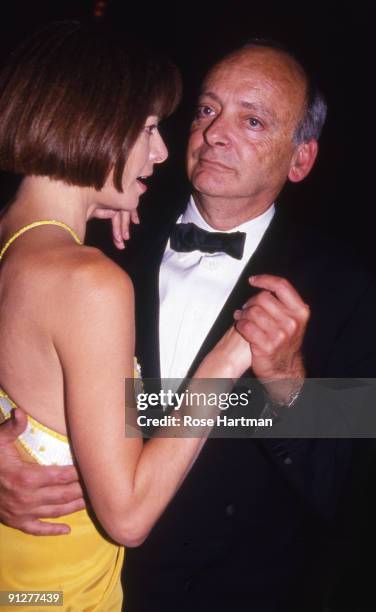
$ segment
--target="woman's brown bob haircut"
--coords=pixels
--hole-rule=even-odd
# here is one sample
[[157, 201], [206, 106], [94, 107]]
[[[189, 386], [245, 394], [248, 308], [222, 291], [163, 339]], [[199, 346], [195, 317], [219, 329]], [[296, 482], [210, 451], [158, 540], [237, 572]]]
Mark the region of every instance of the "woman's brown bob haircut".
[[118, 191], [122, 192], [122, 175], [128, 154], [149, 115], [156, 115], [161, 118], [172, 113], [179, 101], [181, 93], [181, 81], [177, 69], [167, 61], [153, 56], [137, 45], [125, 40], [125, 35], [110, 29], [102, 24], [81, 25], [76, 22], [61, 22], [48, 25], [25, 43], [13, 54], [0, 76], [0, 168], [5, 171], [28, 175], [44, 175], [73, 185], [102, 188], [110, 171], [114, 169], [114, 185]]

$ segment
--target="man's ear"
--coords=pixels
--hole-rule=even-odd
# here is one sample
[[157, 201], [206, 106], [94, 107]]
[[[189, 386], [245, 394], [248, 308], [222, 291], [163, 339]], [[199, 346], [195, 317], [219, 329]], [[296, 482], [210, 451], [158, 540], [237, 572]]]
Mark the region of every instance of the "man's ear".
[[288, 175], [288, 179], [292, 182], [298, 182], [304, 179], [309, 173], [314, 164], [318, 150], [318, 144], [316, 140], [313, 139], [308, 142], [302, 143], [297, 146], [295, 150], [292, 158]]

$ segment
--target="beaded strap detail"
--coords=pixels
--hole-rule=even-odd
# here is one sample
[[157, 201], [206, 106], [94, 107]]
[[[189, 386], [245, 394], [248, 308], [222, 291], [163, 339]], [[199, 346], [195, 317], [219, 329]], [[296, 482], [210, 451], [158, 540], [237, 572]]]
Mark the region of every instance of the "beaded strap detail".
[[82, 245], [82, 242], [75, 231], [68, 225], [61, 221], [52, 219], [50, 220], [39, 220], [22, 227], [18, 231], [13, 234], [5, 244], [0, 253], [0, 261], [1, 261], [5, 253], [11, 244], [20, 236], [24, 233], [33, 228], [45, 225], [52, 225], [60, 227], [66, 230], [73, 238], [77, 244]]
[[[73, 459], [68, 439], [67, 437], [54, 431], [43, 425], [28, 415], [27, 425], [24, 432], [18, 436], [18, 440], [27, 453], [37, 461], [40, 465], [73, 465]], [[0, 415], [5, 420], [10, 418], [12, 409], [16, 407], [14, 403], [4, 391], [0, 387]]]

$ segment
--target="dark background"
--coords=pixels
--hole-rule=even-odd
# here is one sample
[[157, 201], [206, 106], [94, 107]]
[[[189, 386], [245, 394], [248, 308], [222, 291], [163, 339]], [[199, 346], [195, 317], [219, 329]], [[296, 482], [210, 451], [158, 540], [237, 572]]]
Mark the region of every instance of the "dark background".
[[[373, 123], [372, 94], [375, 69], [371, 52], [372, 37], [367, 35], [371, 22], [371, 9], [359, 2], [346, 8], [340, 4], [306, 2], [303, 6], [287, 2], [258, 2], [233, 0], [222, 5], [217, 2], [147, 3], [120, 0], [13, 1], [11, 5], [4, 2], [0, 30], [0, 61], [6, 61], [6, 56], [19, 40], [41, 24], [57, 18], [101, 18], [115, 21], [123, 30], [144, 40], [148, 45], [164, 52], [181, 68], [184, 82], [184, 100], [177, 113], [161, 126], [170, 150], [169, 162], [157, 170], [151, 191], [143, 199], [141, 215], [159, 215], [173, 205], [175, 199], [169, 195], [185, 187], [184, 152], [190, 118], [199, 82], [209, 66], [226, 52], [242, 44], [251, 36], [271, 37], [284, 43], [301, 57], [317, 76], [328, 99], [329, 109], [328, 120], [322, 137], [319, 158], [310, 176], [301, 184], [288, 186], [281, 198], [283, 204], [295, 215], [341, 237], [376, 270], [376, 258], [373, 252], [373, 195], [370, 190], [374, 177], [370, 128]], [[14, 188], [14, 179], [0, 176], [0, 207], [8, 200]], [[103, 246], [110, 235], [109, 228], [95, 222], [88, 238], [99, 240]]]
[[[174, 204], [173, 193], [183, 191], [186, 186], [184, 171], [184, 152], [190, 118], [199, 82], [210, 65], [223, 55], [255, 35], [277, 39], [297, 53], [316, 74], [328, 99], [329, 115], [320, 143], [319, 158], [310, 176], [301, 184], [289, 185], [281, 199], [291, 214], [343, 239], [351, 251], [355, 251], [375, 270], [373, 211], [373, 185], [375, 177], [372, 128], [375, 113], [373, 95], [375, 74], [372, 23], [370, 3], [355, 2], [349, 5], [311, 2], [300, 3], [232, 0], [221, 6], [217, 0], [168, 4], [160, 1], [150, 6], [139, 0], [132, 3], [121, 0], [74, 0], [29, 1], [13, 0], [12, 4], [3, 1], [0, 25], [0, 62], [6, 61], [6, 56], [24, 36], [37, 27], [54, 19], [71, 18], [100, 18], [112, 20], [127, 33], [134, 35], [167, 54], [182, 70], [184, 85], [184, 100], [176, 114], [161, 126], [170, 150], [170, 161], [157, 169], [151, 191], [144, 196], [140, 211], [143, 217], [157, 216], [166, 213]], [[351, 561], [348, 575], [342, 575], [338, 585], [334, 585], [337, 601], [331, 610], [358, 612], [376, 610], [374, 590], [373, 563], [366, 564], [364, 542], [368, 542], [367, 551], [374, 554], [374, 537], [366, 533], [367, 525], [374, 523], [375, 500], [363, 505], [363, 516], [354, 517], [354, 523], [359, 526], [362, 548], [343, 551], [343, 558]], [[99, 244], [114, 256], [109, 225], [102, 222], [94, 222], [89, 234], [89, 241]], [[0, 209], [9, 199], [16, 186], [15, 178], [0, 174]], [[359, 490], [365, 489], [364, 480], [374, 479], [375, 473], [359, 475]]]

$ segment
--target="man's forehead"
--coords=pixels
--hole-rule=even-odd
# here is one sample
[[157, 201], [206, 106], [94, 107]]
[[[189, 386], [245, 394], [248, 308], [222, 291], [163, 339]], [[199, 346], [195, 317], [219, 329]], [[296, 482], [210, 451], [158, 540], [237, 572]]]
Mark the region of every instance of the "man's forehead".
[[265, 79], [265, 86], [290, 89], [291, 88], [305, 91], [307, 83], [305, 74], [299, 64], [290, 56], [286, 52], [266, 47], [251, 47], [242, 49], [232, 54], [227, 56], [213, 67], [209, 72], [204, 80], [202, 87], [202, 92], [209, 89], [213, 82], [225, 84], [228, 81], [239, 79], [239, 84], [246, 80], [257, 79]]

